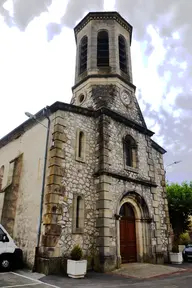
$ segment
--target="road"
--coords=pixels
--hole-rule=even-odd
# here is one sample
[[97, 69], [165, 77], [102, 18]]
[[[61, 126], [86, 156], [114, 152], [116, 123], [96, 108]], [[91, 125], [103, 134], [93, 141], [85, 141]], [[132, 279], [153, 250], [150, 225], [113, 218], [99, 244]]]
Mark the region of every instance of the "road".
[[33, 279], [33, 273], [31, 273], [31, 277], [23, 275], [14, 272], [4, 273], [0, 273], [0, 287], [3, 288], [51, 288], [49, 287], [58, 288], [94, 288], [127, 288], [125, 287], [132, 288], [150, 288], [192, 288], [192, 273], [189, 271], [182, 273], [164, 277], [152, 278], [148, 280], [128, 278], [124, 278], [120, 276], [107, 274], [92, 273], [88, 273], [87, 277], [83, 279], [73, 279], [65, 277], [59, 276], [45, 276], [38, 279]]

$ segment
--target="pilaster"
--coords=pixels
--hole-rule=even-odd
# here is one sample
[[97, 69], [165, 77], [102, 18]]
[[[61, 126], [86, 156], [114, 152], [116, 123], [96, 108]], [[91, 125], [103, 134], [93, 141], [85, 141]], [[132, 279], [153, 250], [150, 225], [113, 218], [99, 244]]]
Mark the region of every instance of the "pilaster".
[[17, 202], [19, 190], [22, 169], [23, 159], [23, 153], [19, 156], [10, 162], [14, 166], [13, 168], [13, 172], [11, 182], [8, 186], [4, 188], [1, 192], [6, 194], [5, 195], [4, 200], [2, 213], [1, 222], [4, 227], [13, 238], [13, 233], [17, 208]]
[[58, 245], [62, 229], [60, 224], [58, 223], [62, 216], [63, 211], [62, 210], [61, 202], [65, 196], [65, 187], [63, 184], [63, 179], [65, 176], [64, 162], [65, 160], [65, 144], [67, 140], [66, 136], [65, 131], [64, 119], [61, 112], [59, 111], [55, 113], [55, 117], [52, 121], [53, 124], [52, 141], [53, 144], [49, 150], [48, 157], [48, 164], [46, 184], [45, 190], [44, 207], [43, 223], [44, 227], [44, 232], [41, 238], [41, 244], [38, 253], [39, 258], [38, 259], [37, 270], [46, 274], [54, 273], [60, 269], [60, 259], [61, 255], [60, 248]]
[[[106, 175], [100, 175], [99, 178], [99, 182], [96, 188], [98, 195], [97, 207], [98, 213], [98, 217], [96, 222], [96, 226], [98, 231], [98, 235], [96, 244], [99, 252], [98, 258], [98, 267], [94, 268], [100, 271], [107, 271], [113, 269], [115, 266], [115, 254], [114, 256], [110, 249], [111, 243], [111, 236], [112, 238], [110, 227], [111, 229], [112, 217], [112, 213], [111, 209], [112, 205], [112, 200], [110, 191], [111, 181], [110, 177]], [[110, 167], [109, 150], [110, 152], [109, 145], [109, 138], [110, 138], [108, 126], [110, 121], [105, 117], [107, 116], [102, 115], [99, 120], [98, 129], [98, 144], [99, 148], [98, 159], [99, 166], [98, 164], [99, 172], [109, 168]]]

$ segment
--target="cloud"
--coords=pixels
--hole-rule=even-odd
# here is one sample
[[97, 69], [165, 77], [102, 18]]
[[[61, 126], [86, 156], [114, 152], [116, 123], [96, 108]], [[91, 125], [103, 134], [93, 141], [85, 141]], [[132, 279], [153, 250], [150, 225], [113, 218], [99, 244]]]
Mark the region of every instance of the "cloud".
[[[14, 1], [13, 2], [13, 20], [16, 26], [23, 31], [24, 30], [25, 30], [28, 25], [35, 17], [39, 17], [41, 13], [48, 11], [48, 7], [52, 4], [52, 0], [16, 0]], [[2, 1], [5, 2], [7, 1]]]
[[[192, 22], [191, 17], [192, 5], [192, 1], [188, 0], [168, 0], [149, 0], [145, 1], [135, 0], [116, 0], [116, 8], [134, 28], [133, 33], [134, 40], [138, 41], [143, 48], [143, 56], [148, 59], [147, 62], [146, 74], [139, 71], [139, 65], [135, 68], [136, 74], [138, 70], [140, 75], [136, 79], [135, 85], [141, 87], [140, 103], [142, 103], [144, 115], [150, 128], [156, 127], [154, 123], [158, 123], [159, 128], [154, 138], [158, 141], [160, 139], [163, 145], [168, 151], [164, 161], [168, 164], [180, 159], [183, 161], [179, 164], [175, 165], [172, 170], [168, 174], [170, 178], [175, 180], [175, 174], [179, 180], [183, 180], [185, 176], [190, 177], [188, 172], [192, 170], [191, 165], [192, 152], [191, 148], [192, 110], [192, 86], [191, 82], [192, 70]], [[155, 61], [154, 67], [159, 78], [159, 86], [153, 87], [153, 83], [158, 83], [158, 81], [154, 81], [154, 73], [151, 73], [149, 61]], [[133, 41], [132, 53], [136, 59], [137, 55], [134, 50], [135, 46]], [[160, 40], [159, 45], [156, 41], [152, 41], [156, 38], [154, 30]], [[162, 46], [162, 53], [156, 53], [154, 52]], [[153, 92], [153, 98], [148, 94]], [[138, 61], [133, 59], [133, 67], [134, 61]], [[152, 80], [149, 79], [153, 76]]]
[[62, 18], [62, 24], [66, 26], [72, 28], [74, 27], [77, 21], [81, 20], [85, 13], [91, 11], [99, 11], [103, 10], [104, 0], [82, 0], [80, 1], [72, 0], [68, 2], [68, 3], [66, 11], [63, 17]]
[[[34, 18], [39, 17], [42, 13], [46, 12], [50, 12], [49, 10], [52, 4], [55, 5], [56, 2], [52, 0], [17, 0], [13, 1], [13, 15], [11, 15], [10, 10], [3, 7], [9, 0], [0, 0], [0, 13], [4, 18], [4, 20], [10, 28], [13, 24], [22, 31], [26, 31], [25, 30]], [[63, 4], [67, 5], [65, 10], [63, 7], [63, 13], [60, 18], [57, 22], [51, 22], [47, 25], [48, 41], [53, 40], [54, 36], [59, 34], [63, 26], [70, 28], [73, 28], [78, 20], [79, 20], [83, 17], [85, 13], [91, 10], [94, 11], [98, 11], [103, 10], [104, 6], [104, 0], [83, 0], [79, 1], [75, 0], [65, 1], [63, 0]]]
[[49, 23], [47, 26], [47, 40], [49, 41], [53, 40], [54, 36], [59, 35], [61, 32], [61, 25], [57, 23]]
[[192, 92], [190, 93], [185, 93], [187, 94], [182, 93], [177, 96], [176, 100], [175, 104], [176, 102], [177, 107], [180, 107], [180, 109], [186, 110], [188, 111], [189, 110], [192, 115]]

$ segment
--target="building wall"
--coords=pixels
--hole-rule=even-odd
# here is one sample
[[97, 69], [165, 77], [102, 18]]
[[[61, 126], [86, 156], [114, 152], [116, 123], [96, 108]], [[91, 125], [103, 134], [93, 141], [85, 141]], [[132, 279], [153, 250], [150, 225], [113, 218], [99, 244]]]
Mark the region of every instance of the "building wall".
[[155, 232], [161, 240], [156, 240], [156, 247], [158, 251], [160, 250], [166, 251], [167, 249], [171, 250], [171, 246], [170, 231], [171, 233], [170, 224], [167, 196], [166, 190], [165, 173], [163, 161], [163, 155], [154, 149], [151, 150], [152, 154], [154, 163], [155, 181], [158, 185], [156, 189], [154, 191], [153, 189], [154, 207], [154, 216], [156, 220], [155, 227], [154, 226]]
[[[0, 149], [0, 166], [5, 165], [5, 170], [3, 180], [3, 187], [1, 188], [6, 188], [9, 172], [9, 162], [22, 154], [22, 166], [17, 197], [17, 201], [15, 219], [13, 231], [13, 237], [16, 243], [24, 252], [24, 257], [28, 264], [28, 265], [33, 266], [35, 248], [37, 239], [37, 231], [39, 214], [40, 204], [40, 199], [42, 183], [43, 166], [46, 134], [46, 130], [42, 125], [37, 124], [18, 138], [10, 142], [5, 146]], [[7, 205], [4, 201], [5, 194], [7, 190], [5, 189], [5, 192], [0, 193], [0, 219], [2, 215], [3, 205]]]
[[[74, 245], [78, 244], [82, 247], [84, 255], [88, 257], [95, 247], [96, 237], [96, 201], [97, 197], [93, 175], [95, 170], [95, 164], [97, 156], [95, 152], [96, 146], [96, 138], [95, 119], [84, 115], [80, 115], [72, 112], [64, 111], [58, 111], [52, 115], [52, 131], [53, 147], [49, 149], [48, 158], [48, 165], [44, 211], [42, 237], [41, 246], [39, 251], [38, 266], [44, 268], [37, 268], [42, 270], [51, 269], [56, 272], [59, 264], [58, 259], [60, 257], [69, 256]], [[81, 221], [84, 226], [77, 230], [75, 226], [76, 216], [75, 217], [77, 196], [81, 196], [83, 200], [83, 215], [81, 212]], [[77, 158], [78, 143], [77, 139], [80, 132], [84, 132], [83, 152], [83, 159]], [[45, 259], [50, 258], [50, 263], [47, 269], [47, 261]]]
[[[147, 150], [146, 152], [147, 143], [146, 136], [138, 131], [126, 126], [107, 117], [110, 122], [109, 129], [110, 138], [109, 141], [109, 146], [110, 150], [109, 154], [110, 164], [110, 168], [113, 172], [123, 174], [135, 178], [140, 177], [150, 181], [149, 172], [149, 167], [147, 161]], [[138, 145], [137, 152], [138, 165], [137, 169], [126, 168], [125, 164], [125, 160], [123, 146], [123, 138], [127, 135], [131, 135], [134, 139]]]
[[[65, 145], [65, 160], [63, 166], [66, 172], [63, 180], [66, 187], [66, 194], [67, 202], [63, 201], [63, 216], [61, 221], [62, 229], [61, 239], [59, 243], [62, 255], [68, 255], [75, 244], [80, 244], [85, 255], [95, 246], [96, 234], [95, 226], [96, 220], [96, 201], [97, 197], [95, 188], [93, 175], [95, 170], [96, 155], [95, 151], [96, 147], [96, 140], [95, 119], [67, 112], [61, 112], [63, 117], [63, 122], [65, 126], [65, 132], [67, 137], [67, 141]], [[73, 205], [74, 196], [78, 194], [84, 196], [84, 226], [83, 233], [73, 233]], [[77, 136], [77, 131], [81, 131], [85, 133], [85, 156], [84, 161], [76, 160]]]
[[[124, 196], [125, 197], [129, 198], [129, 193], [134, 193], [144, 199], [147, 207], [148, 213], [147, 217], [150, 222], [145, 224], [145, 229], [141, 223], [142, 230], [147, 230], [141, 238], [141, 231], [137, 231], [137, 239], [140, 239], [138, 245], [140, 245], [138, 248], [139, 254], [137, 259], [141, 261], [144, 260], [156, 262], [157, 253], [163, 253], [166, 259], [169, 243], [169, 220], [167, 200], [165, 186], [163, 162], [163, 157], [159, 152], [152, 148], [152, 144], [149, 136], [143, 134], [131, 128], [127, 127], [122, 123], [117, 122], [106, 116], [104, 118], [105, 127], [104, 131], [105, 139], [105, 158], [104, 169], [111, 173], [116, 174], [116, 176], [106, 176], [104, 182], [105, 197], [104, 202], [108, 201], [111, 218], [107, 220], [108, 224], [104, 224], [109, 227], [104, 229], [108, 239], [108, 243], [106, 246], [106, 254], [113, 255], [117, 255], [119, 242], [118, 220], [115, 219], [114, 215], [119, 213], [120, 203]], [[123, 142], [122, 140], [127, 134], [132, 136], [135, 140], [137, 144], [137, 168], [127, 167], [126, 168], [124, 160]], [[139, 180], [148, 181], [149, 184], [139, 183]], [[112, 262], [118, 260], [113, 260], [107, 264], [109, 266], [114, 264]], [[156, 187], [149, 182], [156, 183], [157, 187]], [[141, 245], [141, 239], [143, 236], [144, 241]], [[137, 181], [137, 182], [130, 180], [132, 179]], [[135, 203], [136, 207], [139, 203]], [[140, 206], [141, 210], [144, 208]]]

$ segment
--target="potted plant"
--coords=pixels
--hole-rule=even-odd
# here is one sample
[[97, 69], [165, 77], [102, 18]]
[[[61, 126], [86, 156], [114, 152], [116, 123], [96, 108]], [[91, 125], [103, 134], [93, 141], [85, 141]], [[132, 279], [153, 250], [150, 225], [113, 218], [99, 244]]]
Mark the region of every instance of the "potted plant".
[[75, 245], [72, 250], [71, 253], [71, 259], [68, 259], [67, 262], [67, 273], [69, 277], [74, 278], [84, 278], [85, 275], [87, 271], [87, 260], [82, 260], [82, 256], [83, 256], [82, 250], [79, 245]]
[[172, 252], [170, 252], [170, 262], [173, 264], [182, 264], [183, 260], [182, 252], [179, 252], [179, 248], [177, 244], [174, 244], [172, 248]]

